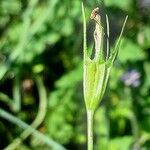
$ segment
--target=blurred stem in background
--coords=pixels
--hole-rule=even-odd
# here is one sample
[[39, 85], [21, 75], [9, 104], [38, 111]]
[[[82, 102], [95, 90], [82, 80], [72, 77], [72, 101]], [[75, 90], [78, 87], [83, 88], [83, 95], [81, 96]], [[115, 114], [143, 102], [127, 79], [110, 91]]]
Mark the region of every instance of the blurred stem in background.
[[20, 84], [21, 86], [20, 82], [21, 84], [20, 79], [20, 74], [17, 74], [15, 78], [14, 77], [13, 90], [13, 101], [14, 99], [12, 107], [13, 106], [12, 110], [13, 108], [14, 112], [19, 112], [21, 108], [21, 95]]
[[[6, 111], [0, 108], [0, 117], [1, 117], [18, 126], [23, 129], [30, 131], [30, 133], [37, 137], [38, 138], [46, 144], [51, 147], [57, 150], [65, 150], [65, 148], [51, 139], [45, 135], [36, 130], [32, 127], [24, 122], [18, 118], [14, 116]], [[15, 148], [16, 147], [10, 147], [12, 148], [11, 150]], [[18, 145], [20, 142], [20, 140], [18, 140]], [[7, 149], [6, 147], [5, 149]]]
[[[133, 138], [134, 139], [133, 142], [133, 149], [140, 149], [140, 144], [139, 140], [140, 138], [139, 131], [138, 120], [137, 119], [134, 111], [131, 112], [127, 115], [129, 116], [127, 116], [130, 121], [131, 126], [132, 130]], [[132, 97], [132, 95], [130, 87], [126, 87], [125, 90], [125, 94], [129, 96], [130, 97]], [[133, 110], [133, 104], [134, 106], [133, 102], [134, 104], [134, 100], [127, 99], [131, 105], [130, 108], [131, 106]]]
[[[37, 85], [39, 96], [39, 110], [37, 115], [35, 119], [31, 125], [31, 127], [35, 129], [36, 128], [41, 124], [44, 119], [45, 115], [46, 115], [47, 105], [47, 96], [45, 86], [44, 86], [42, 78], [40, 76], [36, 76], [35, 79]], [[6, 150], [10, 150], [15, 149], [21, 144], [22, 140], [24, 140], [31, 134], [32, 134], [31, 130], [27, 128], [20, 136], [20, 138], [15, 139], [12, 143], [5, 148]]]

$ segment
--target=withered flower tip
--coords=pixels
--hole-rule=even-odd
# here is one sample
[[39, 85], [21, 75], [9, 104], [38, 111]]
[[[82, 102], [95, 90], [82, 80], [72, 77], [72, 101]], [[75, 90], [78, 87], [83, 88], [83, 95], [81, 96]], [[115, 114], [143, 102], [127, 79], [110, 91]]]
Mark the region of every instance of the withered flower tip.
[[[94, 9], [91, 14], [90, 18], [93, 20], [97, 21], [97, 20], [100, 16], [98, 15], [99, 9], [98, 7]], [[98, 18], [97, 18], [97, 17], [98, 17]]]

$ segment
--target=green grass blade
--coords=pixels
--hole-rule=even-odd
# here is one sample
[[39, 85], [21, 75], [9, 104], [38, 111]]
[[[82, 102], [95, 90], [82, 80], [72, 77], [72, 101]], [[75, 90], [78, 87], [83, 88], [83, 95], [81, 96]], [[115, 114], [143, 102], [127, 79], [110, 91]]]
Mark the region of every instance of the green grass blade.
[[107, 32], [107, 47], [106, 60], [108, 60], [109, 54], [109, 31], [110, 33], [109, 28], [109, 22], [108, 15], [106, 13], [106, 18]]
[[84, 6], [82, 1], [82, 10], [83, 24], [83, 49], [84, 61], [86, 59], [87, 55], [87, 46], [86, 33], [86, 22], [85, 11]]

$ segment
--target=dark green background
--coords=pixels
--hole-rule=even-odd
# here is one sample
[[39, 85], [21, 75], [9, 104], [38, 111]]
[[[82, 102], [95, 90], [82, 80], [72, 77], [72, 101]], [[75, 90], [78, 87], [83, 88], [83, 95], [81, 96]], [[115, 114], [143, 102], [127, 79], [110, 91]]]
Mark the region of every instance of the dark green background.
[[[46, 111], [46, 117], [40, 121], [37, 129], [41, 132], [70, 150], [81, 150], [86, 149], [86, 116], [82, 88], [82, 34], [83, 30], [82, 23], [81, 0], [0, 0], [0, 108], [10, 113], [29, 124], [34, 120], [38, 112], [40, 90], [42, 85], [38, 83], [37, 79], [42, 82], [47, 93], [47, 108], [42, 111]], [[84, 0], [84, 4], [86, 11], [87, 24], [88, 28], [87, 32], [88, 46], [91, 50], [93, 46], [93, 23], [89, 18], [91, 12], [95, 7], [99, 6], [105, 28], [105, 13], [108, 14], [110, 21], [110, 42], [112, 49], [117, 38], [126, 15], [130, 16], [129, 17], [123, 36], [122, 46], [121, 46], [118, 57], [111, 72], [110, 79], [102, 102], [95, 115], [94, 140], [95, 150], [148, 150], [150, 147], [150, 0], [107, 0], [101, 1], [95, 0]], [[1, 117], [0, 120], [0, 150], [12, 143], [15, 138], [19, 137], [23, 130], [16, 125]], [[40, 149], [52, 149], [38, 138], [33, 136], [29, 136], [22, 143], [18, 149]], [[136, 70], [140, 75], [140, 85], [137, 87], [127, 86], [121, 81], [121, 77], [130, 70]], [[21, 102], [21, 107], [16, 103]]]

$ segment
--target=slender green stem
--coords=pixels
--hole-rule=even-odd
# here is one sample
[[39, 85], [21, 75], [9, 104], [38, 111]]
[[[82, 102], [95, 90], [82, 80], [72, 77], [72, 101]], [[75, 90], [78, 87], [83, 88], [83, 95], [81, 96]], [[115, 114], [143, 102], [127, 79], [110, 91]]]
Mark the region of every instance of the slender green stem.
[[93, 123], [94, 111], [90, 110], [87, 110], [87, 130], [88, 140], [87, 144], [88, 150], [93, 150]]
[[2, 101], [3, 102], [11, 108], [13, 105], [13, 100], [6, 94], [2, 92], [0, 92], [0, 101]]
[[[66, 150], [63, 146], [58, 143], [54, 141], [49, 137], [40, 132], [29, 125], [15, 116], [10, 113], [6, 111], [1, 108], [0, 109], [0, 117], [1, 117], [18, 126], [23, 129], [29, 129], [32, 134], [36, 137], [42, 142], [43, 142], [49, 146], [50, 147], [56, 150]], [[20, 141], [18, 138], [17, 143], [20, 143]], [[6, 150], [6, 148], [4, 149]]]
[[[44, 118], [46, 114], [47, 100], [47, 96], [46, 91], [42, 78], [40, 76], [36, 76], [35, 78], [38, 90], [39, 96], [39, 110], [37, 115], [35, 119], [30, 126], [35, 129], [41, 124], [44, 119]], [[24, 130], [20, 136], [20, 137], [17, 138], [13, 140], [13, 142], [6, 147], [5, 150], [12, 150], [16, 149], [21, 143], [23, 139], [24, 141], [28, 136], [32, 134], [31, 130], [29, 129], [31, 128], [28, 128]]]
[[18, 73], [17, 75], [14, 79], [13, 90], [13, 98], [14, 102], [13, 105], [13, 109], [15, 112], [19, 112], [21, 108], [21, 101], [20, 86], [20, 76]]
[[132, 130], [132, 132], [134, 139], [133, 149], [140, 149], [139, 135], [139, 132], [137, 119], [134, 113], [132, 113], [131, 117], [130, 115], [130, 119]]

